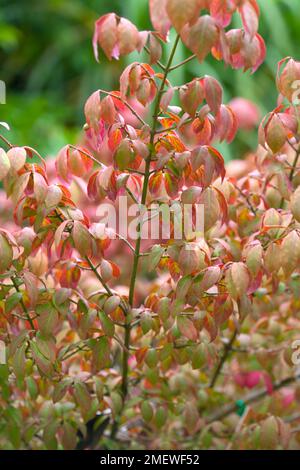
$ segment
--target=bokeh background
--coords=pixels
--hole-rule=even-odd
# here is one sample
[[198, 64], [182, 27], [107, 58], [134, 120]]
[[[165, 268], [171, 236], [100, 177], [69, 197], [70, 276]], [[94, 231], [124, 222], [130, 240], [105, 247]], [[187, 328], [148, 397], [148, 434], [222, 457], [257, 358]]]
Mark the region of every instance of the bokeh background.
[[[140, 30], [151, 29], [148, 11], [148, 0], [0, 0], [0, 60], [1, 66], [0, 79], [5, 81], [7, 88], [7, 103], [0, 106], [0, 120], [10, 123], [11, 131], [2, 131], [15, 144], [33, 146], [44, 155], [54, 155], [65, 143], [76, 143], [84, 123], [83, 108], [85, 100], [96, 88], [117, 89], [119, 76], [124, 66], [132, 60], [143, 60], [143, 54], [139, 57], [133, 54], [122, 60], [110, 62], [102, 55], [100, 64], [97, 64], [93, 56], [91, 41], [93, 33], [94, 21], [100, 16], [111, 11], [126, 17], [136, 24]], [[200, 65], [195, 59], [183, 68], [176, 70], [170, 78], [173, 84], [182, 84], [197, 76], [208, 74], [215, 76], [223, 84], [226, 103], [234, 96], [241, 96], [251, 100], [259, 106], [262, 115], [276, 106], [277, 95], [274, 81], [277, 61], [286, 56], [292, 56], [300, 60], [300, 0], [258, 0], [261, 8], [260, 31], [267, 44], [267, 58], [265, 64], [253, 75], [232, 70], [210, 58]], [[224, 145], [221, 149], [226, 160], [240, 158], [243, 154], [256, 146], [257, 140], [256, 132], [240, 132], [234, 145]], [[189, 53], [183, 45], [177, 50], [176, 62], [188, 57]]]

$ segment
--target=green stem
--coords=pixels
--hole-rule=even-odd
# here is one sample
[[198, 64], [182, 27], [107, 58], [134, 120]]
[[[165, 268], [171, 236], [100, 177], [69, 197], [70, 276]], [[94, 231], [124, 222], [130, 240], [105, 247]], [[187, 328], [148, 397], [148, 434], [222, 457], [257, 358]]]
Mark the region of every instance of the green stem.
[[232, 349], [233, 344], [237, 336], [238, 332], [239, 331], [235, 330], [229, 342], [225, 345], [224, 350], [219, 363], [216, 368], [212, 377], [210, 384], [210, 388], [214, 387], [226, 361]]
[[[180, 37], [181, 36], [177, 35], [166, 66], [165, 65], [164, 73], [159, 90], [158, 91], [154, 111], [150, 136], [149, 154], [146, 160], [141, 201], [141, 205], [145, 205], [147, 196], [148, 186], [150, 174], [150, 168], [154, 150], [154, 143], [158, 121], [161, 100], [163, 95], [166, 82]], [[114, 438], [117, 432], [119, 424], [119, 420], [125, 405], [125, 401], [128, 393], [128, 364], [130, 345], [130, 339], [131, 327], [130, 320], [127, 315], [126, 319], [124, 339], [124, 344], [125, 348], [123, 352], [122, 367], [122, 376], [121, 389], [123, 401], [123, 407], [120, 413], [119, 418], [114, 421], [111, 433], [111, 438]], [[132, 308], [134, 304], [134, 294], [140, 254], [141, 242], [141, 224], [139, 224], [138, 229], [139, 236], [136, 242], [129, 292], [129, 304]]]
[[196, 58], [196, 54], [194, 54], [192, 55], [181, 62], [175, 65], [169, 69], [170, 72], [177, 69], [178, 68], [186, 64]]
[[93, 272], [104, 288], [109, 295], [109, 296], [113, 296], [113, 294], [109, 287], [107, 285], [104, 281], [99, 273], [96, 268], [91, 261], [87, 255], [85, 258], [90, 268]]
[[[35, 330], [35, 327], [32, 318], [31, 318], [27, 308], [22, 298], [21, 297], [20, 303], [22, 307], [28, 321], [29, 322], [32, 329]], [[19, 286], [18, 285], [14, 277], [11, 278], [11, 279], [16, 291], [19, 292], [20, 292]]]

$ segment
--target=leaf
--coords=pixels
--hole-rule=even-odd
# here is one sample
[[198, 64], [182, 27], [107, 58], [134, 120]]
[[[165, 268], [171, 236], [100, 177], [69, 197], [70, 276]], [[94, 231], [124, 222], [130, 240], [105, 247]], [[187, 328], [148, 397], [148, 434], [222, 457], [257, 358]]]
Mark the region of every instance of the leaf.
[[91, 400], [92, 402], [91, 396], [85, 383], [81, 382], [76, 382], [74, 385], [74, 396], [76, 401], [79, 406], [81, 411], [84, 418], [86, 420], [88, 416], [91, 408]]
[[102, 311], [99, 311], [99, 316], [101, 324], [103, 331], [106, 336], [113, 337], [115, 332], [115, 328], [114, 324], [111, 320], [107, 315], [107, 314]]
[[193, 274], [197, 273], [202, 269], [206, 267], [205, 258], [205, 254], [199, 247], [196, 243], [189, 243], [182, 247], [178, 259], [178, 264], [184, 275]]
[[154, 271], [159, 263], [161, 259], [164, 252], [164, 248], [160, 245], [156, 244], [157, 245], [153, 245], [147, 258], [147, 263], [149, 271]]
[[195, 369], [200, 369], [205, 365], [207, 361], [206, 348], [204, 344], [202, 342], [200, 345], [195, 348], [192, 357], [192, 368]]
[[171, 173], [167, 171], [165, 171], [164, 176], [164, 183], [167, 194], [172, 198], [177, 196], [178, 192], [178, 178], [174, 175]]
[[186, 25], [182, 31], [182, 36], [183, 40], [190, 49], [196, 54], [199, 61], [202, 62], [211, 50], [213, 46], [215, 46], [218, 40], [218, 29], [216, 25], [214, 20], [208, 15], [201, 16], [189, 29]]
[[204, 227], [205, 231], [206, 231], [213, 227], [217, 221], [221, 218], [221, 213], [217, 195], [214, 189], [208, 186], [202, 193], [200, 197], [199, 203], [204, 205]]
[[106, 96], [102, 101], [100, 107], [100, 116], [103, 120], [109, 124], [114, 124], [116, 116], [116, 110], [114, 104], [114, 102], [111, 96]]
[[151, 175], [149, 181], [149, 191], [152, 196], [152, 197], [156, 198], [159, 197], [160, 193], [162, 189], [162, 184], [164, 181], [163, 174], [161, 171]]
[[232, 15], [232, 13], [230, 10], [227, 0], [210, 0], [209, 6], [211, 15], [217, 22], [221, 27], [227, 27], [230, 23]]
[[12, 169], [16, 172], [20, 170], [24, 165], [26, 161], [27, 153], [24, 147], [14, 147], [10, 149], [9, 149], [7, 153], [7, 155], [10, 161], [10, 165]]
[[218, 326], [216, 322], [214, 317], [208, 313], [205, 318], [204, 325], [204, 327], [208, 332], [210, 336], [210, 342], [214, 341], [216, 338], [218, 334]]
[[12, 247], [5, 236], [1, 233], [0, 234], [0, 274], [4, 273], [11, 265], [13, 258], [13, 251]]
[[4, 179], [8, 173], [11, 167], [9, 158], [5, 151], [1, 148], [0, 149], [0, 181]]
[[195, 327], [193, 323], [190, 319], [183, 315], [181, 315], [177, 317], [177, 326], [181, 334], [190, 340], [195, 342], [198, 338], [198, 332]]
[[166, 10], [169, 17], [175, 29], [180, 32], [184, 25], [189, 22], [193, 20], [198, 14], [200, 8], [198, 0], [184, 0], [184, 6], [181, 0], [167, 0], [166, 6]]
[[68, 182], [69, 182], [69, 178], [68, 159], [68, 150], [69, 148], [66, 144], [59, 152], [56, 158], [55, 163], [56, 170], [57, 174], [63, 181]]
[[62, 435], [61, 440], [64, 450], [73, 450], [76, 448], [77, 440], [77, 430], [69, 423], [68, 422], [64, 422], [62, 426]]
[[[184, 300], [191, 286], [193, 281], [191, 280], [193, 279], [191, 275], [187, 275], [187, 276], [182, 277], [177, 284], [176, 289], [176, 298]], [[187, 253], [189, 252], [188, 250]]]
[[68, 153], [68, 167], [71, 173], [76, 176], [80, 177], [91, 169], [93, 164], [91, 160], [87, 157], [78, 149], [69, 148]]
[[207, 103], [214, 114], [217, 115], [220, 109], [222, 102], [222, 97], [223, 93], [222, 88], [218, 81], [212, 77], [206, 75], [203, 80], [204, 86], [205, 96]]
[[199, 275], [194, 278], [194, 284], [196, 285], [197, 291], [197, 292], [202, 291], [204, 292], [208, 290], [212, 287], [217, 284], [221, 277], [221, 271], [219, 267], [217, 266], [211, 266], [202, 271]]
[[117, 148], [114, 154], [114, 160], [118, 169], [123, 170], [125, 170], [130, 164], [134, 158], [135, 157], [135, 153], [130, 143], [129, 139], [123, 139]]
[[101, 17], [95, 22], [95, 26], [93, 40], [93, 44], [94, 54], [97, 62], [99, 61], [98, 48], [98, 44], [100, 45], [108, 59], [111, 59], [113, 55], [117, 60], [119, 56], [118, 50], [114, 52], [118, 37], [116, 14], [110, 13]]
[[[174, 95], [174, 89], [175, 88], [171, 87], [163, 94], [161, 101], [160, 102], [160, 106], [161, 110], [165, 112], [167, 111], [170, 104]], [[148, 148], [147, 146], [147, 154], [149, 153]], [[147, 158], [147, 155], [146, 156]]]
[[79, 221], [74, 220], [74, 223], [72, 233], [73, 238], [75, 247], [81, 256], [86, 257], [84, 256], [89, 256], [91, 253], [91, 246], [92, 238], [90, 233], [86, 226], [84, 225]]
[[58, 314], [57, 312], [52, 305], [48, 303], [48, 304], [39, 305], [35, 308], [38, 314], [39, 315], [37, 320], [38, 324], [40, 330], [43, 335], [48, 336], [52, 334], [58, 322]]
[[129, 54], [137, 48], [139, 39], [138, 31], [135, 25], [128, 20], [124, 18], [120, 18], [119, 24], [117, 29], [118, 39], [119, 52], [121, 56]]
[[248, 0], [244, 1], [240, 8], [239, 8], [242, 19], [243, 25], [246, 32], [252, 37], [257, 33], [258, 27], [258, 23], [259, 9], [256, 0], [254, 0], [246, 1]]
[[9, 124], [5, 122], [0, 122], [0, 126], [1, 126], [8, 130], [9, 132], [10, 129]]
[[[97, 91], [96, 91], [90, 95], [85, 104], [84, 108], [84, 112], [86, 120], [88, 124], [89, 125], [96, 130], [98, 129], [98, 126], [100, 118], [100, 104], [101, 106], [100, 93], [98, 89]], [[66, 163], [63, 158], [62, 161], [61, 165], [63, 168], [63, 173], [65, 173], [66, 169]], [[69, 147], [65, 146], [64, 149]], [[61, 159], [63, 156], [62, 154]]]
[[53, 403], [55, 403], [60, 402], [67, 392], [68, 389], [72, 383], [72, 379], [68, 378], [64, 379], [61, 380], [61, 381], [56, 384], [55, 384], [52, 396]]
[[47, 377], [51, 376], [53, 369], [52, 365], [48, 357], [47, 358], [39, 348], [37, 343], [35, 341], [31, 341], [30, 346], [32, 356], [42, 375], [49, 376]]
[[53, 421], [48, 423], [47, 424], [43, 431], [43, 440], [45, 444], [47, 450], [57, 450], [57, 444], [58, 446], [56, 435], [59, 426], [57, 422]]
[[279, 444], [279, 430], [277, 421], [277, 417], [271, 416], [264, 420], [260, 428], [260, 444], [262, 449], [265, 450], [272, 449], [272, 450], [276, 449], [278, 444]]
[[158, 354], [156, 349], [149, 349], [146, 354], [145, 358], [145, 362], [148, 366], [148, 367], [152, 369], [152, 368], [156, 367], [157, 364], [159, 359]]
[[154, 29], [160, 33], [164, 39], [166, 39], [171, 26], [171, 22], [167, 14], [166, 9], [167, 0], [149, 0], [150, 18]]
[[156, 63], [161, 59], [162, 53], [162, 47], [161, 43], [158, 39], [154, 34], [150, 34], [149, 42], [150, 62], [151, 65]]
[[110, 346], [108, 338], [105, 336], [101, 336], [96, 342], [92, 349], [92, 368], [94, 372], [110, 367]]
[[256, 277], [261, 269], [262, 265], [263, 255], [263, 249], [259, 241], [252, 245], [254, 246], [249, 247], [247, 251], [246, 258], [246, 264], [252, 276]]
[[25, 342], [20, 346], [18, 347], [13, 357], [12, 362], [12, 366], [15, 374], [18, 380], [23, 380], [25, 375], [26, 369], [26, 358], [25, 354], [27, 347], [27, 342]]
[[69, 299], [71, 297], [72, 291], [71, 289], [63, 288], [59, 288], [61, 289], [56, 289], [53, 299], [53, 302], [56, 308], [57, 307], [59, 311], [59, 307], [66, 303]]
[[141, 404], [141, 413], [144, 420], [149, 423], [152, 420], [154, 413], [153, 407], [149, 401], [144, 400]]
[[122, 410], [123, 406], [123, 402], [121, 394], [115, 391], [112, 391], [110, 395], [112, 405], [112, 409], [114, 416], [118, 416]]
[[146, 334], [152, 329], [153, 325], [153, 321], [152, 317], [151, 312], [147, 311], [142, 312], [140, 318], [140, 324], [144, 335], [145, 334]]
[[27, 293], [30, 300], [30, 306], [35, 306], [37, 302], [39, 293], [38, 286], [38, 278], [32, 272], [26, 271], [23, 273], [24, 282], [26, 289], [26, 293]]
[[179, 92], [180, 100], [183, 110], [187, 112], [190, 116], [194, 117], [197, 110], [204, 98], [204, 92], [201, 81], [198, 79], [194, 79], [194, 80], [180, 88]]
[[289, 278], [293, 271], [298, 267], [300, 258], [300, 238], [296, 230], [293, 230], [284, 238], [280, 247], [280, 253], [279, 253], [281, 261], [281, 265], [285, 274], [286, 278]]
[[297, 221], [298, 222], [300, 222], [300, 187], [298, 187], [292, 195], [290, 201], [291, 210], [294, 217]]
[[22, 293], [18, 292], [16, 292], [5, 299], [5, 311], [7, 314], [11, 312], [20, 302], [20, 301], [22, 298]]
[[[278, 88], [282, 95], [286, 97], [291, 103], [295, 92], [294, 84], [300, 80], [300, 63], [291, 58], [286, 58], [279, 62], [278, 67], [277, 80], [277, 84]], [[287, 62], [284, 66], [282, 72], [281, 69], [282, 65], [287, 61]]]
[[157, 410], [154, 417], [155, 425], [160, 429], [166, 422], [168, 416], [168, 412], [167, 411], [164, 407], [160, 406]]
[[226, 272], [225, 278], [228, 291], [233, 299], [236, 300], [243, 296], [247, 291], [250, 284], [250, 276], [247, 268], [245, 264], [240, 262], [236, 262], [231, 264], [231, 265]]
[[282, 148], [287, 140], [286, 131], [279, 117], [275, 113], [271, 118], [266, 126], [265, 130], [266, 136], [266, 141], [273, 153], [279, 152]]
[[61, 202], [63, 195], [62, 191], [59, 187], [58, 185], [50, 185], [49, 187], [48, 185], [47, 193], [45, 199], [45, 206], [48, 208], [55, 207]]
[[42, 175], [37, 172], [36, 171], [33, 175], [34, 193], [36, 199], [38, 204], [40, 204], [44, 202], [48, 191], [48, 186], [45, 179]]

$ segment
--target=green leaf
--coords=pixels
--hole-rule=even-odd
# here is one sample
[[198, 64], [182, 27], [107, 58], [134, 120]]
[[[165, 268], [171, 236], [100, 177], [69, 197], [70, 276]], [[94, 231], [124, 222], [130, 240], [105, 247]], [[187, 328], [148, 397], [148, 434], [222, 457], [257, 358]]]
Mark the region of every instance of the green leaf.
[[154, 349], [149, 349], [145, 357], [145, 361], [149, 368], [153, 368], [157, 365], [158, 361], [158, 354], [156, 350]]
[[109, 337], [113, 337], [115, 332], [115, 326], [111, 319], [102, 311], [99, 311], [99, 316], [102, 328], [105, 335]]
[[148, 267], [149, 271], [151, 271], [155, 270], [155, 269], [159, 263], [164, 252], [164, 248], [163, 248], [159, 245], [157, 244], [152, 247], [149, 255], [147, 260], [148, 262]]
[[163, 407], [162, 406], [158, 408], [155, 414], [155, 423], [158, 428], [161, 428], [165, 423], [167, 419], [168, 414], [167, 410]]
[[187, 275], [187, 276], [182, 277], [177, 284], [176, 291], [176, 298], [179, 299], [184, 299], [186, 296], [190, 287], [191, 287], [193, 280], [192, 276], [191, 275]]
[[88, 418], [91, 407], [91, 400], [92, 402], [91, 396], [86, 385], [82, 382], [76, 382], [74, 386], [74, 396], [77, 403], [81, 410], [84, 419]]
[[101, 336], [96, 342], [92, 349], [92, 368], [94, 372], [96, 372], [102, 369], [110, 367], [110, 346], [108, 338], [105, 336]]
[[20, 302], [20, 301], [22, 298], [22, 293], [18, 292], [15, 292], [15, 293], [11, 295], [6, 299], [5, 304], [5, 311], [7, 314], [11, 312]]
[[39, 316], [37, 321], [40, 330], [43, 335], [48, 336], [53, 333], [53, 331], [58, 322], [58, 313], [53, 306], [49, 303], [50, 304], [45, 304], [37, 306], [36, 309], [37, 313]]
[[196, 341], [198, 337], [198, 333], [193, 323], [190, 319], [183, 315], [181, 315], [177, 317], [177, 325], [179, 330], [181, 334], [192, 341]]
[[143, 418], [146, 422], [150, 422], [152, 420], [154, 413], [153, 407], [149, 401], [144, 400], [141, 405], [141, 413]]
[[25, 354], [27, 346], [27, 344], [23, 343], [16, 351], [13, 357], [12, 362], [12, 366], [15, 374], [18, 380], [20, 380], [24, 379], [26, 366], [26, 358]]
[[55, 385], [52, 397], [53, 403], [60, 402], [67, 392], [68, 387], [71, 385], [73, 379], [67, 378], [60, 381], [60, 382]]

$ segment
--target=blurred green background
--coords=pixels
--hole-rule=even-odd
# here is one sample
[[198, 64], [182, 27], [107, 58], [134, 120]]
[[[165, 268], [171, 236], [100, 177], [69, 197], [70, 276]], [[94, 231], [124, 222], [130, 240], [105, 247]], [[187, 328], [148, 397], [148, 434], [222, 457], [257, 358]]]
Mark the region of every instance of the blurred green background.
[[[140, 30], [151, 29], [148, 11], [148, 0], [0, 0], [0, 58], [1, 68], [0, 79], [5, 81], [7, 88], [7, 103], [0, 106], [0, 121], [7, 121], [11, 128], [10, 132], [3, 130], [4, 134], [15, 144], [36, 147], [43, 155], [54, 154], [66, 143], [75, 143], [84, 122], [83, 107], [86, 99], [96, 88], [113, 89], [118, 88], [118, 79], [124, 65], [134, 59], [143, 60], [143, 55], [139, 56], [132, 55], [118, 62], [114, 61], [110, 62], [102, 55], [100, 65], [95, 62], [91, 44], [94, 22], [100, 16], [112, 10], [128, 18], [137, 25]], [[267, 44], [267, 58], [265, 64], [253, 75], [226, 68], [223, 63], [217, 63], [211, 57], [202, 64], [192, 61], [183, 68], [174, 71], [171, 80], [172, 84], [182, 84], [205, 73], [215, 76], [223, 85], [225, 92], [225, 103], [235, 96], [247, 98], [258, 104], [263, 114], [275, 107], [277, 94], [274, 82], [277, 61], [288, 55], [300, 59], [300, 0], [258, 0], [261, 8], [260, 31]], [[239, 158], [246, 151], [256, 146], [256, 133], [240, 132], [236, 144], [229, 146], [223, 145], [222, 150], [226, 159]], [[183, 46], [179, 46], [175, 61], [182, 60], [190, 54]], [[234, 26], [240, 27], [236, 18]]]

